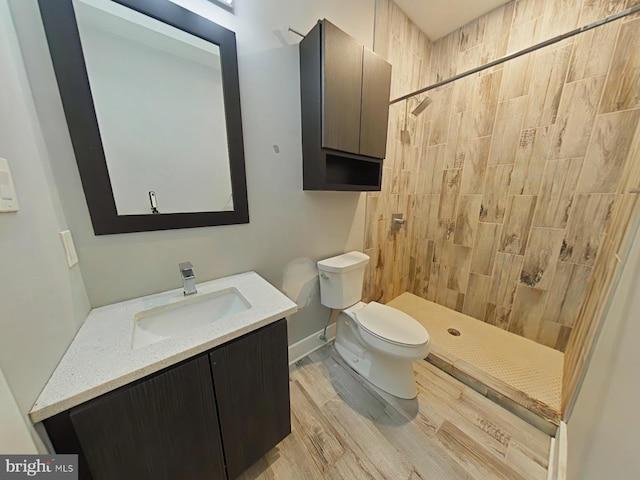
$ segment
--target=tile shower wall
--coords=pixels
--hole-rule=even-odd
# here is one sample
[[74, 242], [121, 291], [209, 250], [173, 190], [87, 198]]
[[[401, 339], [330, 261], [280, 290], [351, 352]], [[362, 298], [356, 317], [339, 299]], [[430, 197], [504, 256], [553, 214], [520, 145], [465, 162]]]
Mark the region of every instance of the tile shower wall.
[[[640, 111], [637, 68], [640, 63], [640, 18], [609, 24], [428, 93], [434, 103], [417, 119], [405, 113], [417, 105], [417, 100], [392, 106], [382, 192], [368, 195], [365, 250], [372, 257], [365, 286], [365, 299], [387, 302], [405, 290], [551, 347], [564, 351], [586, 293], [605, 229], [609, 221]], [[393, 2], [378, 0], [375, 48], [393, 64], [392, 98], [443, 79], [624, 9], [626, 2], [595, 0], [520, 0], [506, 4], [430, 45]], [[390, 233], [390, 216], [399, 212], [408, 220], [397, 233]], [[402, 143], [401, 130], [410, 131], [411, 143]]]

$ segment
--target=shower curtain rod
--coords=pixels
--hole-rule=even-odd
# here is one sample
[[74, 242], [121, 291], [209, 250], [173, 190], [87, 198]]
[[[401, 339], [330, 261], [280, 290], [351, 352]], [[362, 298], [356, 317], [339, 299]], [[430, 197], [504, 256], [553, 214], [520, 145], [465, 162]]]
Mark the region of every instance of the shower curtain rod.
[[571, 37], [576, 35], [625, 17], [635, 13], [640, 12], [640, 4], [620, 12], [557, 36], [514, 53], [505, 56], [481, 66], [472, 69], [431, 85], [402, 96], [390, 101], [389, 106], [420, 94], [440, 87], [492, 67], [506, 62]]

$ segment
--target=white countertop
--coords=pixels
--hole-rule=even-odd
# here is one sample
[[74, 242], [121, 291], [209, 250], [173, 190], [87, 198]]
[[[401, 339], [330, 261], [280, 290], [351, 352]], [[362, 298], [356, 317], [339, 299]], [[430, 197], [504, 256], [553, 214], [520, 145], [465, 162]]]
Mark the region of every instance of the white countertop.
[[110, 391], [215, 347], [298, 311], [296, 304], [289, 299], [254, 271], [197, 284], [198, 296], [227, 288], [236, 288], [251, 305], [249, 309], [167, 339], [136, 349], [131, 348], [135, 314], [143, 310], [184, 300], [182, 288], [93, 309], [90, 313], [50, 378], [30, 412], [31, 422], [36, 423]]

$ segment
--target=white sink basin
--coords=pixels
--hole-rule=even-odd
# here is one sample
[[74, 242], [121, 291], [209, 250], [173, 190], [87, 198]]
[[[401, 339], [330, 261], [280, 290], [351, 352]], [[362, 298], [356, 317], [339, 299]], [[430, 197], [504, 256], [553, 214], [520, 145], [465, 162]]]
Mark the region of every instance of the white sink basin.
[[191, 330], [211, 324], [229, 317], [250, 308], [249, 302], [234, 288], [227, 289], [204, 294], [196, 294], [175, 302], [141, 311], [135, 314], [132, 342], [132, 348], [135, 349], [161, 341]]

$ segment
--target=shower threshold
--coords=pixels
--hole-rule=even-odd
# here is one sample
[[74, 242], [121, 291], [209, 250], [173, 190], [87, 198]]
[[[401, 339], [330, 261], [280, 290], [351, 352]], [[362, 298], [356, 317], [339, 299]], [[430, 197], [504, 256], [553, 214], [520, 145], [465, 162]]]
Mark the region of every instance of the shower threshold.
[[554, 436], [561, 419], [561, 396], [563, 353], [427, 300], [410, 293], [404, 293], [387, 304], [410, 315], [424, 325], [431, 337], [431, 350], [426, 360], [546, 433]]

